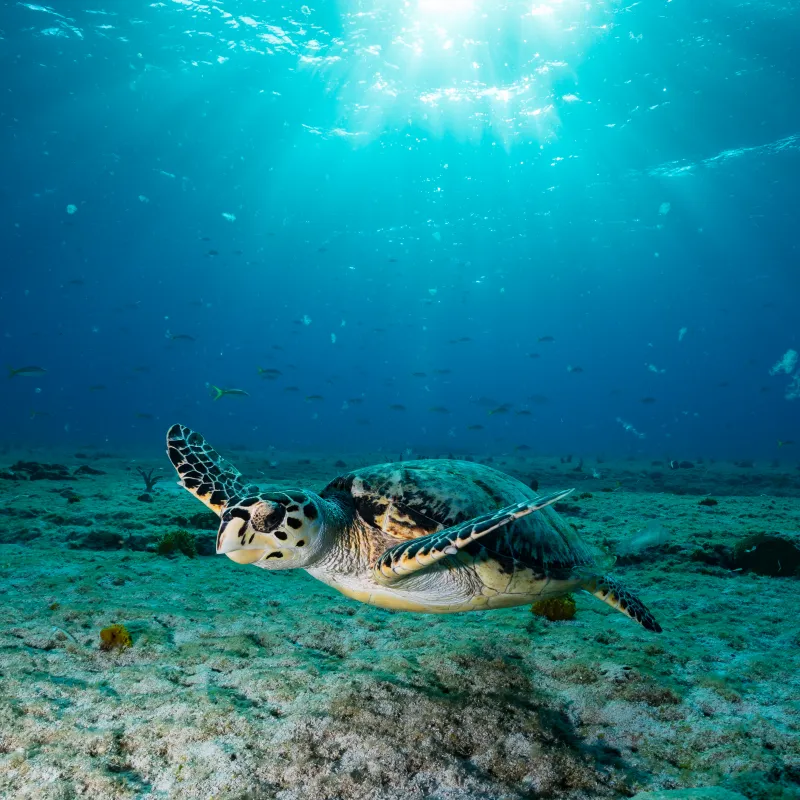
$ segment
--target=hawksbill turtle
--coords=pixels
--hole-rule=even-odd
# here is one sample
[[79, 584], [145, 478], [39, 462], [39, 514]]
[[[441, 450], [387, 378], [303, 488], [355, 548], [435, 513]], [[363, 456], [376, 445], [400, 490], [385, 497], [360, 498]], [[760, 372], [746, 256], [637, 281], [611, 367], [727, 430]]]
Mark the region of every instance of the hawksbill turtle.
[[252, 564], [269, 570], [299, 568], [350, 598], [382, 608], [439, 614], [512, 607], [583, 589], [653, 631], [661, 632], [660, 626], [642, 602], [615, 579], [604, 574], [604, 562], [551, 507], [573, 489], [540, 495], [513, 477], [479, 463], [436, 459], [391, 463], [359, 469], [337, 477], [318, 494], [306, 489], [260, 488], [245, 481], [240, 472], [214, 450], [198, 432], [176, 424], [167, 433], [167, 452], [183, 487], [221, 517], [215, 549], [240, 564]]

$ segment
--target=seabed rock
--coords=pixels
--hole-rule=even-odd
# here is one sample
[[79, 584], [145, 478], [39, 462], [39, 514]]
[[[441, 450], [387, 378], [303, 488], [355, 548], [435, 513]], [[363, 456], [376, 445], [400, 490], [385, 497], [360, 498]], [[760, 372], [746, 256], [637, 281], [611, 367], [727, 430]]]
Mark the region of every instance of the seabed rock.
[[800, 574], [800, 533], [757, 533], [740, 540], [733, 549], [733, 559], [736, 567], [773, 577], [791, 577]]

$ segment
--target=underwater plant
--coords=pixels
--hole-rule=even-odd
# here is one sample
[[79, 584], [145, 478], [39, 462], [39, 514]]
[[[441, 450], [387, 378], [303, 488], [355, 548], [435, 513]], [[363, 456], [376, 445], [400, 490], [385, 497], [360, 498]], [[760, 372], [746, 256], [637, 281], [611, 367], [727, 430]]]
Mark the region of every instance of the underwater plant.
[[154, 468], [147, 472], [141, 467], [137, 467], [136, 470], [141, 476], [145, 483], [145, 493], [149, 493], [152, 492], [157, 482], [163, 479], [164, 475], [153, 475]]
[[156, 546], [156, 552], [160, 555], [170, 555], [180, 552], [193, 559], [197, 554], [197, 550], [194, 536], [185, 529], [178, 529], [178, 530], [165, 533], [158, 542]]

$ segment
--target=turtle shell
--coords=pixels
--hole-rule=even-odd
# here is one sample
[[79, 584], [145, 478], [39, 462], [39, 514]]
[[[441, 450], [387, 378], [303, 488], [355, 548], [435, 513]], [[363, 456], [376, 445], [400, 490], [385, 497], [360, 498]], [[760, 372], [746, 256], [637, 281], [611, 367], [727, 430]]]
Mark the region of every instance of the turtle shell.
[[[350, 496], [354, 513], [366, 524], [399, 541], [418, 538], [514, 503], [538, 497], [537, 493], [517, 479], [484, 465], [471, 462], [431, 459], [385, 464], [359, 469], [336, 478], [322, 492], [323, 497], [342, 494]], [[494, 559], [509, 567], [523, 565], [544, 575], [553, 576], [579, 566], [596, 564], [595, 553], [552, 508], [548, 507], [506, 525], [470, 544], [465, 549], [469, 556]]]

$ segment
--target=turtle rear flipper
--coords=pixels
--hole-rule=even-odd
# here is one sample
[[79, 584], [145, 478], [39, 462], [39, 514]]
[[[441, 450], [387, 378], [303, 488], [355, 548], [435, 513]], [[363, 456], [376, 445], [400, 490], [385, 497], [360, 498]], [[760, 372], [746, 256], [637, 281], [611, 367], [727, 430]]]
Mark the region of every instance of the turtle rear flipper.
[[171, 427], [167, 434], [167, 452], [181, 479], [180, 484], [218, 515], [233, 500], [259, 494], [258, 486], [247, 484], [238, 469], [220, 456], [206, 441], [203, 436], [185, 426], [176, 424]]
[[591, 594], [641, 624], [645, 629], [657, 633], [662, 632], [662, 628], [642, 601], [615, 579], [608, 576], [596, 576], [588, 579], [583, 585], [583, 590]]
[[500, 509], [471, 519], [451, 527], [397, 545], [385, 551], [378, 560], [373, 569], [374, 578], [384, 584], [393, 582], [410, 574], [424, 569], [448, 556], [453, 555], [473, 541], [508, 523], [559, 501], [571, 493], [573, 488], [513, 504]]

